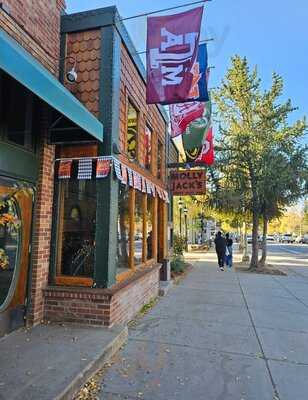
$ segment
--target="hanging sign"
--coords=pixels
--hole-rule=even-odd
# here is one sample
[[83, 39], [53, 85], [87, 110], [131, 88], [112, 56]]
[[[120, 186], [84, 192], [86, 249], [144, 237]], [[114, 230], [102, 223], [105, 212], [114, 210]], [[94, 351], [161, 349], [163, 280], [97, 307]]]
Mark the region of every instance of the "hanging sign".
[[169, 104], [188, 101], [189, 99], [194, 77], [193, 71], [193, 67], [197, 59], [200, 33], [200, 29], [203, 11], [203, 7], [199, 7], [188, 11], [174, 15], [154, 17], [149, 17], [147, 21], [147, 104], [152, 104], [156, 103], [165, 104]]
[[71, 177], [72, 161], [73, 160], [61, 160], [59, 164], [58, 174], [58, 178], [61, 179], [67, 179]]
[[98, 160], [97, 158], [96, 173], [96, 178], [104, 178], [108, 176], [110, 172], [111, 166], [111, 160], [109, 159], [99, 158]]
[[205, 170], [198, 170], [174, 171], [170, 173], [170, 189], [173, 195], [201, 195], [205, 194], [206, 190], [206, 174]]

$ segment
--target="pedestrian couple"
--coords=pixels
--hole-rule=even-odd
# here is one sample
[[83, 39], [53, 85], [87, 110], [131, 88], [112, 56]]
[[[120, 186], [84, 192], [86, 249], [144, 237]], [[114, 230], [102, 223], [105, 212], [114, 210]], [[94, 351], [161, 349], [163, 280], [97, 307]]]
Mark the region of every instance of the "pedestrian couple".
[[225, 263], [230, 269], [232, 266], [232, 250], [233, 242], [228, 233], [223, 237], [221, 232], [219, 231], [216, 236], [215, 241], [215, 247], [218, 259], [218, 264], [221, 271], [224, 271], [224, 267]]

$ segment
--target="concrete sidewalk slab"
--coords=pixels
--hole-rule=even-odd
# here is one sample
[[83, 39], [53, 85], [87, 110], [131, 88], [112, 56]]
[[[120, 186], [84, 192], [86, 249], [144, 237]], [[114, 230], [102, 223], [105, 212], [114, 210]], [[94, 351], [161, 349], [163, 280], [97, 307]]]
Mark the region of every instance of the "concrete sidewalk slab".
[[266, 311], [261, 308], [250, 309], [250, 311], [256, 327], [275, 328], [279, 330], [282, 329], [286, 330], [304, 332], [308, 332], [308, 317], [306, 313], [292, 313], [284, 311], [268, 310]]
[[308, 365], [299, 365], [293, 364], [286, 362], [278, 362], [270, 360], [269, 365], [273, 378], [277, 385], [282, 400], [304, 400], [307, 398], [308, 388]]
[[0, 382], [0, 400], [31, 400], [72, 399], [72, 396], [91, 375], [115, 354], [127, 339], [127, 328], [108, 329], [89, 327], [80, 327], [68, 325], [40, 325], [30, 330], [22, 329], [0, 339], [0, 363], [1, 367]]
[[274, 392], [266, 369], [264, 360], [256, 358], [223, 353], [210, 350], [202, 350], [192, 347], [158, 344], [154, 342], [141, 342], [130, 340], [129, 345], [114, 359], [115, 363], [110, 369], [103, 380], [104, 388], [100, 398], [101, 400], [122, 398], [152, 400], [186, 400], [190, 399], [199, 400], [233, 400], [238, 399], [261, 400], [273, 400]]
[[305, 333], [293, 331], [286, 331], [275, 329], [257, 328], [257, 332], [261, 342], [266, 357], [272, 359], [297, 363], [308, 364], [308, 333]]
[[192, 327], [192, 321], [188, 320], [175, 320], [170, 318], [166, 319], [152, 317], [140, 322], [137, 327], [130, 330], [130, 338], [140, 340], [149, 340], [150, 334], [150, 340], [159, 343], [170, 343], [176, 345], [190, 346], [202, 349], [211, 349], [221, 351], [255, 356], [256, 354], [260, 353], [261, 349], [251, 326], [243, 326], [236, 324], [229, 324], [227, 329], [225, 324], [216, 322], [200, 321]]

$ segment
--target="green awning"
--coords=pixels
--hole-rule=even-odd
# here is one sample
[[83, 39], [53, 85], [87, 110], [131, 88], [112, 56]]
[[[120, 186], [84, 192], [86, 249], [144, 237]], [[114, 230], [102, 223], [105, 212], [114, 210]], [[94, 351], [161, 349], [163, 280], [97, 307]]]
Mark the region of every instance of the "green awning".
[[32, 92], [75, 124], [99, 141], [103, 141], [103, 124], [81, 104], [76, 97], [72, 95], [70, 91], [65, 88], [57, 79], [21, 46], [0, 28], [0, 68], [27, 88]]

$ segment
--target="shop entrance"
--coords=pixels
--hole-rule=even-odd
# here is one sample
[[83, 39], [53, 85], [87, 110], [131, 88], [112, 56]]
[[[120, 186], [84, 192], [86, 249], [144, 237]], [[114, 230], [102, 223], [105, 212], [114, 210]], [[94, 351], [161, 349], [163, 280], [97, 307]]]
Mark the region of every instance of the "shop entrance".
[[16, 180], [0, 176], [0, 336], [10, 332], [24, 325], [24, 318], [26, 306], [28, 272], [30, 260], [30, 246], [33, 198], [33, 189], [28, 185]]

